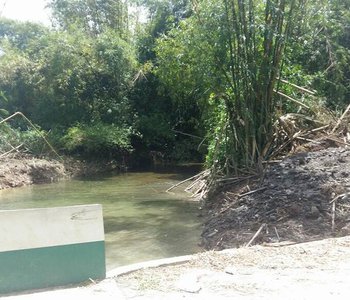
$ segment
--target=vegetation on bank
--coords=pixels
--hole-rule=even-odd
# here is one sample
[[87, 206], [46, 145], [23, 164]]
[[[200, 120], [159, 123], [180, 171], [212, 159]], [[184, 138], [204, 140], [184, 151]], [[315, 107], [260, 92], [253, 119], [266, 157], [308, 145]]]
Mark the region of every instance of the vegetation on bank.
[[[137, 0], [133, 1], [117, 0], [92, 1], [82, 0], [49, 0], [53, 15], [53, 28], [48, 28], [38, 24], [18, 22], [0, 18], [0, 119], [19, 111], [35, 123], [36, 131], [18, 117], [0, 125], [1, 135], [0, 152], [22, 143], [34, 154], [42, 154], [42, 135], [62, 153], [81, 155], [92, 158], [107, 157], [146, 163], [156, 159], [164, 161], [206, 161], [207, 166], [220, 175], [238, 173], [242, 168], [253, 167], [272, 156], [286, 140], [279, 138], [278, 131], [287, 113], [302, 116], [308, 127], [320, 127], [325, 117], [343, 111], [350, 102], [350, 1], [256, 0]], [[148, 21], [142, 24], [130, 5], [142, 6], [148, 13]]]

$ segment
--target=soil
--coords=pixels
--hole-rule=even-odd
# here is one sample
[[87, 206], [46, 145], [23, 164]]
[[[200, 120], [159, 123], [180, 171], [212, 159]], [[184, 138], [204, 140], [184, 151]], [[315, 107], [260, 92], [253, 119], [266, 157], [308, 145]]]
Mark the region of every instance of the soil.
[[14, 158], [4, 158], [0, 160], [0, 189], [12, 188], [34, 184], [51, 183], [63, 179], [75, 177], [87, 177], [103, 173], [119, 172], [121, 167], [114, 161], [92, 161], [88, 162], [84, 160], [80, 160], [66, 157], [62, 160], [56, 160], [48, 158], [38, 158], [26, 155], [21, 155]]
[[350, 275], [350, 237], [341, 237], [287, 246], [275, 245], [266, 246], [258, 245], [248, 248], [230, 249], [222, 251], [210, 251], [194, 255], [185, 262], [173, 265], [140, 268], [135, 271], [112, 276], [98, 283], [91, 283], [80, 287], [37, 292], [31, 294], [13, 295], [2, 298], [17, 300], [62, 299], [116, 299], [123, 300], [134, 299], [138, 300], [173, 299], [262, 299], [347, 299], [350, 291], [348, 279]]
[[238, 179], [238, 183], [229, 186], [221, 191], [213, 200], [206, 203], [204, 210], [206, 217], [202, 236], [203, 240], [203, 246], [207, 249], [221, 249], [237, 247], [247, 244], [258, 230], [262, 228], [257, 237], [253, 240], [253, 244], [277, 242], [302, 242], [332, 237], [344, 236], [350, 234], [350, 148], [329, 148], [315, 152], [303, 152], [287, 157], [280, 161], [268, 165], [262, 176], [250, 176]]
[[275, 245], [275, 247], [260, 245], [248, 248], [230, 249], [222, 251], [210, 251], [194, 255], [190, 261], [179, 265], [143, 269], [125, 275], [117, 276], [115, 280], [124, 299], [242, 299], [315, 299], [319, 297], [323, 299], [333, 298], [340, 299], [347, 297], [350, 290], [348, 283], [350, 272], [350, 237], [343, 237], [288, 246]]
[[44, 159], [32, 158], [27, 157], [22, 159], [14, 158], [10, 158], [4, 159], [0, 161], [0, 189], [2, 189], [14, 187], [18, 187], [26, 185], [42, 183], [47, 183], [56, 181], [68, 175], [63, 164], [57, 161]]

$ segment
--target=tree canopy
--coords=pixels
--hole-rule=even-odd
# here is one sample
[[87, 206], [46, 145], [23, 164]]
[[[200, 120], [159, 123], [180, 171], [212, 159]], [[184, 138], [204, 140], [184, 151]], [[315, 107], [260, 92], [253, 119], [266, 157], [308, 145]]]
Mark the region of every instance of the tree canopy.
[[[350, 101], [350, 1], [258, 0], [140, 0], [136, 1], [114, 0], [51, 0], [49, 4], [53, 13], [53, 27], [49, 28], [36, 24], [0, 19], [0, 108], [3, 113], [21, 111], [41, 128], [46, 131], [59, 148], [69, 153], [82, 153], [95, 156], [118, 156], [133, 152], [145, 162], [154, 150], [169, 161], [190, 160], [206, 160], [207, 166], [223, 173], [238, 172], [241, 168], [254, 166], [273, 153], [274, 125], [281, 115], [292, 112], [296, 113], [315, 114], [308, 107], [324, 107], [335, 110], [343, 110]], [[149, 12], [147, 23], [140, 23], [129, 5], [139, 5]], [[312, 97], [294, 89], [291, 84], [313, 91]], [[12, 125], [23, 130], [21, 123]]]

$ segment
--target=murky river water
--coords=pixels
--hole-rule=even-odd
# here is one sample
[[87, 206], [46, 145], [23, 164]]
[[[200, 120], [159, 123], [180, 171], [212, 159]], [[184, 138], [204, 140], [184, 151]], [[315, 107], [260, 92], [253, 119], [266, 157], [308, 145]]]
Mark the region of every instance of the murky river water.
[[198, 204], [188, 200], [188, 195], [182, 192], [172, 193], [165, 193], [166, 189], [185, 177], [175, 173], [162, 173], [144, 172], [142, 173], [130, 173], [91, 180], [73, 180], [50, 184], [32, 186], [0, 191], [0, 209], [34, 208], [99, 203], [103, 205], [106, 247], [106, 261], [108, 270], [118, 266], [148, 260], [188, 254], [199, 251], [200, 220], [197, 216], [198, 212]]

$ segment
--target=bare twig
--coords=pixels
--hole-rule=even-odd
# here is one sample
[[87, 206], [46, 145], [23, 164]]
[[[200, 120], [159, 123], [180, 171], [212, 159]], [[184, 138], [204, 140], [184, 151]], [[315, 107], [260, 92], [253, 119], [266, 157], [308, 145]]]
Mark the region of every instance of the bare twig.
[[315, 140], [310, 139], [302, 137], [296, 137], [296, 139], [304, 141], [309, 142], [316, 144], [321, 144], [321, 143]]
[[237, 197], [241, 198], [248, 195], [261, 191], [266, 190], [266, 187], [261, 187], [263, 188], [259, 188], [255, 190], [247, 192], [248, 193], [241, 194]]
[[249, 247], [255, 240], [259, 235], [264, 228], [265, 228], [266, 224], [264, 223], [263, 223], [258, 230], [254, 235], [251, 240], [247, 243], [245, 247]]
[[284, 83], [294, 87], [303, 92], [305, 92], [311, 95], [315, 95], [315, 92], [310, 90], [303, 87], [301, 87], [295, 84], [291, 83], [286, 80], [285, 80], [278, 78], [280, 81]]
[[204, 187], [205, 187], [206, 183], [205, 181], [201, 181], [200, 187], [193, 193], [192, 197], [194, 197], [200, 193], [200, 191], [201, 193]]
[[20, 144], [20, 145], [16, 147], [12, 147], [12, 149], [0, 155], [0, 158], [5, 157], [9, 154], [15, 151], [16, 151], [24, 145], [22, 144]]
[[331, 132], [333, 134], [338, 128], [341, 124], [343, 120], [346, 116], [350, 110], [350, 105], [349, 105], [344, 112], [340, 118]]
[[328, 128], [330, 125], [328, 124], [329, 125], [322, 126], [311, 130], [310, 132], [313, 133], [319, 131], [321, 131]]
[[172, 129], [173, 132], [183, 135], [194, 138], [200, 139], [202, 140], [201, 144], [205, 139], [205, 137], [203, 140], [203, 137], [201, 137], [194, 135], [183, 132], [176, 130]]
[[334, 232], [335, 228], [335, 218], [336, 208], [336, 204], [335, 200], [332, 204], [332, 232]]
[[276, 227], [274, 227], [275, 232], [278, 240], [279, 243], [280, 241], [280, 236], [279, 235]]
[[350, 144], [346, 142], [343, 142], [345, 141], [338, 139], [340, 138], [336, 138], [329, 136], [327, 136], [326, 139], [330, 140], [335, 142], [346, 146], [350, 146]]
[[345, 195], [346, 197], [346, 193], [342, 193], [344, 194], [341, 194], [337, 196], [330, 201], [330, 204], [334, 203], [339, 199], [344, 197]]
[[303, 103], [283, 93], [279, 91], [277, 91], [275, 90], [274, 92], [283, 97], [293, 102], [294, 102], [299, 105], [307, 109], [310, 109], [310, 107]]
[[168, 192], [177, 187], [187, 182], [195, 179], [198, 178], [203, 175], [207, 172], [209, 171], [206, 170], [202, 172], [193, 176], [182, 181], [172, 186], [165, 191]]

